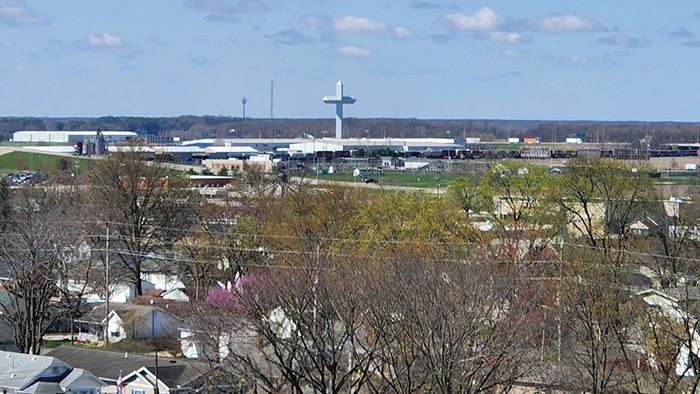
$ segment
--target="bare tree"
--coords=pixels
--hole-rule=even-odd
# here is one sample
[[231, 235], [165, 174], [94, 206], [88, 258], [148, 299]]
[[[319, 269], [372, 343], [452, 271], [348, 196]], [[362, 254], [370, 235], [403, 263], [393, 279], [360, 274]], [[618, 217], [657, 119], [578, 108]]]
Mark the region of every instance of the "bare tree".
[[49, 193], [37, 188], [23, 188], [14, 192], [11, 199], [11, 208], [6, 223], [5, 232], [0, 240], [0, 255], [7, 264], [10, 272], [10, 280], [6, 282], [5, 286], [11, 297], [9, 304], [4, 306], [4, 312], [2, 316], [13, 328], [16, 346], [20, 352], [39, 354], [42, 345], [43, 337], [49, 327], [63, 317], [75, 313], [79, 304], [79, 295], [71, 295], [65, 285], [68, 274], [79, 260], [76, 244], [80, 234], [78, 230], [81, 221], [76, 214], [71, 196]]
[[487, 261], [459, 264], [437, 261], [408, 267], [407, 271], [412, 272], [400, 286], [408, 291], [403, 298], [405, 318], [416, 327], [415, 341], [429, 371], [428, 390], [446, 394], [487, 392], [498, 391], [507, 392], [517, 379], [529, 371], [535, 356], [528, 351], [534, 347], [536, 334], [539, 330], [532, 317], [540, 296], [534, 287], [529, 286], [519, 270], [501, 269], [496, 265]]
[[625, 264], [625, 250], [629, 241], [629, 228], [634, 218], [649, 207], [649, 203], [655, 199], [650, 178], [642, 171], [633, 172], [630, 168], [611, 160], [601, 159], [592, 161], [578, 160], [571, 161], [559, 182], [558, 196], [560, 208], [566, 213], [570, 227], [574, 230], [576, 236], [580, 236], [589, 245], [604, 252], [600, 255], [605, 261], [620, 266]]
[[563, 290], [563, 300], [572, 341], [566, 359], [575, 373], [575, 381], [583, 390], [592, 394], [624, 391], [641, 392], [640, 376], [637, 372], [639, 365], [639, 353], [633, 348], [634, 340], [633, 333], [638, 315], [639, 309], [624, 287], [618, 270], [614, 267], [604, 263], [603, 251], [584, 250], [569, 258]]
[[182, 234], [180, 230], [189, 223], [192, 217], [191, 193], [186, 186], [187, 182], [174, 174], [161, 162], [148, 162], [133, 145], [130, 149], [111, 153], [106, 159], [96, 161], [87, 176], [94, 195], [94, 205], [100, 219], [109, 222], [114, 234], [113, 243], [116, 256], [129, 273], [129, 281], [134, 284], [138, 295], [142, 295], [141, 278], [142, 264], [150, 253], [173, 244]]
[[146, 317], [139, 313], [139, 311], [129, 311], [125, 312], [121, 318], [121, 325], [125, 332], [127, 338], [137, 338], [145, 333], [145, 330], [149, 327], [146, 321]]
[[692, 260], [700, 244], [700, 233], [697, 228], [700, 223], [700, 205], [696, 202], [700, 196], [696, 195], [691, 201], [680, 200], [665, 202], [661, 195], [656, 197], [645, 212], [645, 216], [649, 219], [650, 225], [649, 233], [650, 237], [646, 250], [652, 252], [650, 258], [646, 259], [660, 278], [663, 287], [674, 287], [679, 285], [679, 278], [697, 276], [698, 269]]
[[700, 386], [700, 359], [698, 353], [700, 322], [696, 316], [698, 311], [694, 306], [694, 302], [689, 300], [689, 293], [687, 288], [668, 294], [663, 290], [647, 292], [641, 295], [649, 301], [637, 324], [636, 331], [637, 335], [636, 342], [645, 353], [648, 364], [648, 372], [644, 375], [650, 387], [659, 394], [686, 392], [696, 392]]

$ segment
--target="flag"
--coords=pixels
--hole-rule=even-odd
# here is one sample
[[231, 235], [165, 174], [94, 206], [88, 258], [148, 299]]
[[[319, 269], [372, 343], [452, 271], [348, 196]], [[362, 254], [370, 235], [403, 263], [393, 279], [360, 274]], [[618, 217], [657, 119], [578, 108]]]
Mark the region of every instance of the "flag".
[[120, 369], [120, 373], [116, 383], [117, 387], [117, 391], [118, 393], [122, 393], [123, 389], [123, 385], [122, 376], [121, 370]]

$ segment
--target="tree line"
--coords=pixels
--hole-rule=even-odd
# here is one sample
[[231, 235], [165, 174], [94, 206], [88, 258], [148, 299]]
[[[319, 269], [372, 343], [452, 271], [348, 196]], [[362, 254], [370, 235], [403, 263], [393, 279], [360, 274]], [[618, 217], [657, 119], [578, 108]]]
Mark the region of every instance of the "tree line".
[[[581, 137], [585, 142], [598, 143], [628, 143], [637, 148], [665, 149], [669, 144], [700, 142], [700, 123], [662, 122], [529, 121], [505, 120], [435, 120], [379, 118], [375, 119], [355, 118], [346, 118], [344, 136], [356, 138], [370, 137], [379, 138], [480, 138], [485, 142], [510, 138], [540, 138], [543, 143], [562, 142], [571, 137]], [[177, 137], [187, 139], [210, 138], [315, 138], [331, 137], [335, 135], [333, 119], [254, 119], [225, 116], [186, 116], [162, 118], [105, 116], [97, 118], [65, 119], [39, 118], [0, 118], [0, 137], [8, 141], [16, 131], [41, 131], [45, 130], [76, 131], [97, 130], [132, 131], [143, 135]]]
[[[176, 271], [193, 293], [187, 328], [211, 362], [219, 363], [216, 379], [229, 379], [258, 392], [449, 393], [509, 392], [516, 385], [591, 392], [688, 392], [697, 389], [697, 309], [691, 293], [696, 288], [699, 211], [695, 205], [700, 189], [691, 185], [675, 205], [665, 201], [646, 173], [609, 160], [571, 161], [561, 174], [549, 174], [544, 168], [513, 161], [496, 162], [482, 173], [458, 178], [443, 196], [414, 192], [328, 186], [322, 190], [302, 182], [267, 179], [252, 183], [233, 198], [213, 201], [203, 198], [182, 175], [159, 162], [147, 164], [138, 154], [126, 151], [95, 161], [72, 185], [0, 187], [1, 228], [0, 255], [11, 275], [5, 286], [11, 297], [1, 316], [12, 326], [19, 351], [39, 353], [43, 336], [57, 320], [82, 314], [80, 298], [87, 291], [104, 292], [106, 255], [109, 251], [110, 283], [132, 283], [139, 293], [144, 268]], [[651, 288], [674, 292], [664, 305], [649, 306], [644, 297]]]

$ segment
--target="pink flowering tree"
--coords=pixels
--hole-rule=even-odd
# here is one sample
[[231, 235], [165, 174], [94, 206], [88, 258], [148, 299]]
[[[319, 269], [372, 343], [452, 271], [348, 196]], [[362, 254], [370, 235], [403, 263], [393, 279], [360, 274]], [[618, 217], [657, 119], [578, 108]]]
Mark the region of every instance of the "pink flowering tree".
[[219, 307], [227, 309], [241, 309], [243, 299], [249, 296], [253, 291], [254, 286], [260, 283], [262, 278], [261, 276], [253, 274], [249, 274], [247, 275], [243, 275], [233, 284], [229, 284], [226, 288], [218, 287], [210, 290], [207, 295], [206, 301], [216, 303]]

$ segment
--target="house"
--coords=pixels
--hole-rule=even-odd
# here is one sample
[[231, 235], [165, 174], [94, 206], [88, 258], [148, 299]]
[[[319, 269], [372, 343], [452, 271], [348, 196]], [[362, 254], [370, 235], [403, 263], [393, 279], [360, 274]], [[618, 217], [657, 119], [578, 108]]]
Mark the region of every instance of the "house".
[[[110, 303], [125, 303], [136, 296], [136, 286], [132, 283], [118, 283], [110, 286]], [[90, 288], [85, 286], [84, 281], [76, 281], [68, 280], [68, 287], [69, 291], [77, 293], [81, 291], [85, 292], [84, 296], [87, 303], [100, 303], [104, 302], [104, 292], [102, 291], [97, 292]], [[143, 280], [141, 281], [142, 291], [144, 292], [156, 288], [153, 284], [147, 281]]]
[[[682, 304], [681, 299], [669, 294], [668, 289], [648, 289], [637, 292], [636, 295], [652, 308], [657, 308], [665, 318], [661, 320], [664, 323], [677, 324], [676, 329], [681, 330], [683, 339], [674, 345], [680, 346], [679, 351], [675, 360], [676, 372], [677, 376], [693, 376], [700, 371], [696, 371], [693, 360], [697, 360], [700, 355], [700, 334], [696, 330], [698, 323], [698, 319], [686, 310], [684, 310], [687, 305]], [[650, 365], [654, 365], [654, 356], [653, 352], [647, 352], [651, 360]], [[682, 289], [677, 290], [674, 295], [678, 296], [682, 295]], [[686, 299], [691, 299], [690, 292], [686, 292]], [[657, 323], [651, 322], [650, 324], [654, 325]], [[691, 292], [697, 294], [697, 291]]]
[[187, 294], [187, 290], [182, 288], [175, 288], [170, 290], [166, 291], [161, 294], [161, 297], [166, 300], [171, 300], [177, 302], [189, 302], [191, 297]]
[[633, 234], [638, 235], [649, 235], [649, 232], [650, 228], [643, 221], [639, 220], [630, 225], [629, 227]]
[[[160, 253], [152, 252], [142, 264], [141, 269], [141, 280], [149, 283], [151, 288], [165, 291], [175, 288], [184, 288], [185, 286], [180, 280], [180, 275], [179, 267], [175, 264], [164, 262], [164, 259], [171, 257], [168, 253], [162, 252]], [[144, 292], [148, 289], [144, 288]]]
[[187, 383], [212, 369], [209, 364], [181, 358], [167, 358], [151, 356], [62, 345], [46, 354], [76, 366], [83, 368], [101, 379], [107, 385], [102, 389], [102, 393], [116, 393], [117, 389], [116, 384], [118, 378], [121, 374], [124, 387], [123, 394], [153, 394], [157, 375], [158, 391], [163, 394], [176, 393], [194, 393]]
[[105, 383], [89, 372], [83, 369], [74, 367], [54, 357], [48, 356], [38, 356], [12, 352], [0, 351], [0, 388], [5, 393], [22, 393], [61, 394], [65, 393], [88, 394], [98, 394]]
[[177, 335], [178, 329], [185, 321], [168, 311], [168, 305], [157, 305], [117, 304], [111, 306], [109, 314], [105, 317], [105, 305], [100, 305], [81, 318], [75, 320], [75, 325], [78, 331], [78, 340], [95, 341], [102, 340], [104, 336], [104, 323], [108, 321], [109, 340], [113, 343], [129, 337], [145, 338], [143, 337]]

